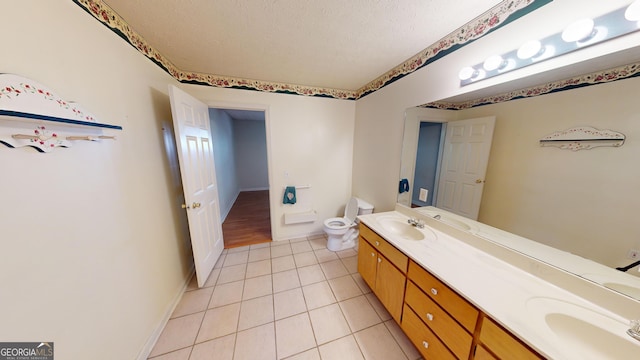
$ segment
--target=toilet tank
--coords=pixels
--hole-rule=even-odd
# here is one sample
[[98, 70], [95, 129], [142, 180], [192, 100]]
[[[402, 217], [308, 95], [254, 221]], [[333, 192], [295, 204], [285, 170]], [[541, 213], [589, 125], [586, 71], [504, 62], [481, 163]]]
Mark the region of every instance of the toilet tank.
[[356, 198], [356, 199], [358, 203], [358, 215], [362, 215], [369, 214], [373, 213], [374, 206], [367, 202], [359, 198]]

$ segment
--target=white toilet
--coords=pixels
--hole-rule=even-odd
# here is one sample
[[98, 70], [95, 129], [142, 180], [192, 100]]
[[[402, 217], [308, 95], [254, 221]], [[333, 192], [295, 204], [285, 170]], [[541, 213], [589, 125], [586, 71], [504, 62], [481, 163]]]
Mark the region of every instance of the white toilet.
[[344, 217], [330, 218], [324, 221], [324, 230], [328, 237], [327, 248], [332, 251], [339, 251], [348, 249], [354, 247], [357, 243], [358, 232], [356, 220], [357, 215], [371, 214], [374, 206], [361, 199], [352, 196], [345, 208], [345, 213]]

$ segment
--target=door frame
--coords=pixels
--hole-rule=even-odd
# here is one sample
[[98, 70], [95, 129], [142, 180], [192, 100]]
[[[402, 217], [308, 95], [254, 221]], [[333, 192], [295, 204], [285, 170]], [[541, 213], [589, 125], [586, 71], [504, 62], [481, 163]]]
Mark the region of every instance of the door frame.
[[271, 133], [270, 118], [269, 105], [253, 103], [227, 102], [211, 100], [204, 103], [211, 109], [212, 108], [223, 110], [236, 110], [259, 111], [263, 111], [265, 116], [265, 128], [266, 138], [268, 177], [270, 222], [271, 228], [271, 238], [274, 239], [275, 226], [276, 226], [273, 212], [274, 196], [274, 192], [271, 185], [274, 183], [273, 174], [271, 142]]

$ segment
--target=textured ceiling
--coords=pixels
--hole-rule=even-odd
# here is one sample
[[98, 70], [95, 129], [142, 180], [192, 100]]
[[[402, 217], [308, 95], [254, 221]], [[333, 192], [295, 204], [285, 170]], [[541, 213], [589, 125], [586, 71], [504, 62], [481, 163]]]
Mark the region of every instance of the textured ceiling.
[[454, 1], [448, 0], [259, 0], [104, 0], [120, 17], [150, 45], [182, 71], [230, 77], [355, 91], [498, 4], [499, 0]]

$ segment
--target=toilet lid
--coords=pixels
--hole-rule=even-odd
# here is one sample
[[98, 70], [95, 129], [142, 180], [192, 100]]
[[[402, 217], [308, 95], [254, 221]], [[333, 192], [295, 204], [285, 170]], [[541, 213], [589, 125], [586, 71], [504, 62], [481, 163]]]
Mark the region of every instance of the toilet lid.
[[352, 197], [347, 204], [345, 208], [345, 217], [350, 223], [354, 223], [356, 219], [358, 212], [358, 202], [356, 198]]

